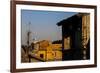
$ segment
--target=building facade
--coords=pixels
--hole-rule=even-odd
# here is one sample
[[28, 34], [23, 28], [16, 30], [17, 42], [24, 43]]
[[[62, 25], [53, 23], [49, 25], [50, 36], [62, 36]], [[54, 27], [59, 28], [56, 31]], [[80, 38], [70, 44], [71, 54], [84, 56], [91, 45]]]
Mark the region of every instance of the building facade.
[[61, 48], [62, 50], [62, 44], [61, 43], [59, 44], [55, 44], [57, 43], [53, 44], [49, 41], [45, 40], [41, 40], [43, 41], [40, 41], [34, 44], [35, 48], [34, 46], [35, 49], [32, 51], [35, 56], [41, 58], [45, 61], [59, 61], [60, 60], [61, 62], [62, 58], [62, 53]]
[[57, 23], [58, 26], [62, 26], [62, 42], [63, 40], [62, 47], [62, 60], [74, 60], [89, 59], [90, 57], [90, 50], [89, 45], [90, 45], [89, 41], [90, 37], [90, 16], [87, 12], [87, 14], [83, 13], [83, 14], [81, 13], [79, 13], [67, 19], [61, 21]]

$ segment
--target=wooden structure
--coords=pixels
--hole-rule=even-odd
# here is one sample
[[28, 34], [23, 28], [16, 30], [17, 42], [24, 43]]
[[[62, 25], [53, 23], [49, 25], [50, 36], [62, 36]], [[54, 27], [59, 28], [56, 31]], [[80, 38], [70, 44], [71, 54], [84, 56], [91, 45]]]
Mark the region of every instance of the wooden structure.
[[58, 26], [62, 26], [62, 41], [63, 39], [62, 48], [62, 55], [63, 53], [62, 58], [64, 60], [78, 60], [85, 59], [89, 59], [89, 54], [90, 56], [89, 51], [90, 53], [89, 48], [90, 50], [89, 45], [89, 41], [90, 27], [89, 29], [90, 23], [90, 19], [88, 18], [90, 18], [89, 14], [77, 14], [67, 19], [61, 21], [57, 23]]

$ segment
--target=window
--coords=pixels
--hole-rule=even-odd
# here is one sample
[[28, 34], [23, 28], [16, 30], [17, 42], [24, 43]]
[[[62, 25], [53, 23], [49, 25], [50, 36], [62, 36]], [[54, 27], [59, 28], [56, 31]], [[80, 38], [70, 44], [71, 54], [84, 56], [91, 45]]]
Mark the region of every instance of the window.
[[43, 54], [40, 54], [40, 57], [43, 58]]

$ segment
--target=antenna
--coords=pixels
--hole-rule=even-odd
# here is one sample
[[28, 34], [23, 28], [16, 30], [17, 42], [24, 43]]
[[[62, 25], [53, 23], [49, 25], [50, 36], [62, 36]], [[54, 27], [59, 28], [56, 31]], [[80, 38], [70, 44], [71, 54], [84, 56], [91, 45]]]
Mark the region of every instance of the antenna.
[[28, 39], [27, 40], [27, 44], [29, 47], [30, 43], [30, 36], [31, 32], [30, 28], [31, 22], [29, 22], [28, 26], [29, 26], [27, 35]]

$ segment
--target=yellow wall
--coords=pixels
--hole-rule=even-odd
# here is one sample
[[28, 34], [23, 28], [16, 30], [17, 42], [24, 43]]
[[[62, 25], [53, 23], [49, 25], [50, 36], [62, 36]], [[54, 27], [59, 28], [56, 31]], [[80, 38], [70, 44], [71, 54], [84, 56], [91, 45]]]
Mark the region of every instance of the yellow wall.
[[44, 40], [39, 42], [41, 43], [39, 44], [40, 48], [39, 47], [40, 51], [42, 49], [46, 49], [49, 45], [49, 41]]
[[52, 49], [55, 50], [61, 50], [62, 48], [62, 44], [52, 44]]
[[62, 52], [60, 51], [47, 51], [47, 61], [53, 61], [56, 60], [54, 61], [58, 60], [62, 60]]
[[55, 51], [55, 60], [62, 60], [62, 51]]
[[54, 60], [54, 56], [53, 51], [47, 51], [47, 59], [45, 60], [49, 61], [53, 61]]
[[69, 48], [70, 50], [70, 37], [66, 37], [68, 38], [64, 38], [64, 49], [68, 50]]
[[33, 50], [33, 55], [34, 53], [37, 57], [41, 58], [40, 55], [41, 54], [43, 54], [43, 59], [47, 61], [61, 60], [62, 60], [62, 52], [60, 51], [62, 48], [62, 44], [52, 44], [48, 41], [45, 40], [41, 41], [37, 44], [39, 44], [39, 46], [37, 50]]
[[41, 58], [40, 55], [41, 54], [43, 54], [43, 58], [45, 61], [46, 57], [46, 51], [38, 51], [37, 54], [38, 57]]
[[82, 36], [84, 48], [86, 48], [86, 46], [90, 37], [90, 15], [88, 14], [86, 14], [82, 16]]

